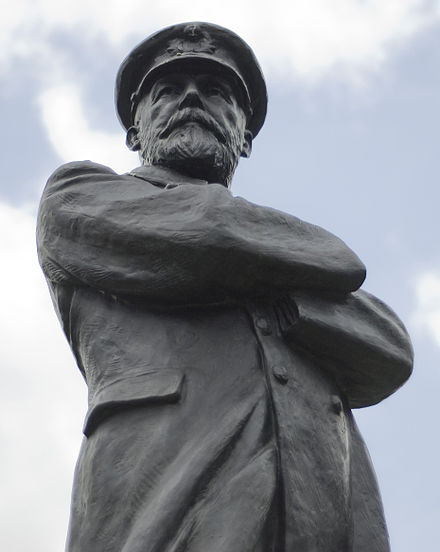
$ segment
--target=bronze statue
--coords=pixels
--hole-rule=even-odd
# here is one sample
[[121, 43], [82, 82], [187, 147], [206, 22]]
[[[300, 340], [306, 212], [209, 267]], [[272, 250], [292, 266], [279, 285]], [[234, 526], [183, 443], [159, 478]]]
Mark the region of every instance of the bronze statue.
[[123, 176], [106, 167], [86, 160], [63, 165], [50, 177], [42, 198], [38, 226], [39, 256], [59, 318], [89, 389], [89, 408], [84, 427], [85, 436], [75, 475], [67, 551], [78, 552], [382, 552], [390, 550], [381, 502], [368, 454], [350, 410], [375, 404], [394, 392], [409, 377], [412, 367], [412, 347], [403, 325], [384, 303], [359, 289], [365, 277], [365, 267], [347, 245], [323, 229], [276, 210], [262, 207], [231, 195], [229, 187], [240, 156], [248, 157], [266, 113], [266, 87], [258, 64], [249, 46], [233, 32], [208, 23], [185, 23], [161, 30], [137, 46], [123, 63], [118, 74], [116, 96], [119, 117], [127, 132], [127, 146], [139, 151], [142, 166]]

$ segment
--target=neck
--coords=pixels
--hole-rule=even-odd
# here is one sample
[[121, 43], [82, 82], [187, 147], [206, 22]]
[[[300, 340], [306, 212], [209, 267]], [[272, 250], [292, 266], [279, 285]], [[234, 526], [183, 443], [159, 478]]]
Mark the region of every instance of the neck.
[[199, 182], [214, 183], [222, 184], [224, 187], [230, 188], [232, 180], [232, 174], [227, 176], [223, 175], [221, 171], [209, 164], [201, 163], [198, 159], [193, 162], [188, 162], [186, 159], [186, 162], [180, 162], [178, 161], [170, 163], [162, 162], [158, 162], [151, 164], [143, 163], [144, 166], [149, 167], [159, 171], [168, 171], [169, 174], [175, 174], [181, 181], [183, 176], [187, 180], [195, 180]]
[[175, 185], [186, 184], [205, 185], [209, 182], [204, 179], [193, 178], [186, 174], [162, 165], [157, 164], [153, 165], [147, 164], [143, 164], [130, 172], [132, 175], [144, 178], [157, 184], [163, 186], [170, 184], [177, 184]]

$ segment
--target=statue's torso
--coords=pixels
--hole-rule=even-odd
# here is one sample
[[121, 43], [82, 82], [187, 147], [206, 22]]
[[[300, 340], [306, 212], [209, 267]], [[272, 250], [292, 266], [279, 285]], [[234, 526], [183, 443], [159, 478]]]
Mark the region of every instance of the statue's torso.
[[[350, 508], [349, 422], [342, 398], [331, 380], [305, 353], [288, 346], [280, 334], [273, 308], [257, 302], [243, 307], [235, 306], [195, 308], [156, 309], [80, 287], [74, 292], [69, 311], [72, 324], [72, 345], [88, 381], [91, 408], [77, 471], [70, 536], [70, 551], [100, 549], [133, 552], [144, 550], [147, 542], [149, 551], [182, 550], [248, 551], [280, 549], [310, 551], [350, 550], [351, 531]], [[179, 549], [188, 539], [192, 544]]]

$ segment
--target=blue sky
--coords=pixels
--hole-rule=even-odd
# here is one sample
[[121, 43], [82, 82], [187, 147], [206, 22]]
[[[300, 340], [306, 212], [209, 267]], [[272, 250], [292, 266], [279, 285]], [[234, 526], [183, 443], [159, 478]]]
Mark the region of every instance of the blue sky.
[[2, 372], [0, 435], [3, 441], [1, 461], [0, 547], [11, 552], [55, 552], [63, 548], [67, 523], [72, 472], [81, 439], [81, 428], [87, 400], [86, 390], [56, 319], [35, 257], [34, 219], [40, 193], [49, 174], [64, 161], [89, 158], [124, 172], [138, 164], [136, 155], [127, 151], [113, 105], [114, 76], [122, 59], [136, 43], [158, 28], [178, 21], [207, 20], [230, 27], [249, 41], [263, 65], [269, 92], [269, 111], [265, 127], [256, 139], [251, 159], [242, 161], [233, 184], [233, 192], [255, 202], [281, 209], [332, 231], [346, 241], [367, 265], [368, 275], [364, 288], [380, 297], [396, 311], [410, 330], [416, 354], [415, 372], [409, 383], [386, 402], [356, 413], [379, 477], [393, 549], [397, 552], [436, 551], [440, 515], [438, 470], [440, 450], [437, 425], [440, 378], [440, 223], [438, 218], [440, 162], [440, 1], [407, 0], [334, 0], [272, 1], [269, 10], [264, 2], [224, 2], [221, 11], [194, 0], [189, 8], [173, 0], [158, 8], [147, 7], [145, 2], [18, 0], [4, 12], [0, 42], [3, 178], [0, 187], [0, 249], [4, 262], [0, 280], [5, 294], [0, 319]]

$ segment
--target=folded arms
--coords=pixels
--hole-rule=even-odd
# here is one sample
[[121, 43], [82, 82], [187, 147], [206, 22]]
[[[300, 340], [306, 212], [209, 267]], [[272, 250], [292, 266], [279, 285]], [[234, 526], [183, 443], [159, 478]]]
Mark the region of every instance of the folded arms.
[[326, 366], [347, 396], [352, 407], [374, 404], [394, 391], [409, 377], [412, 365], [412, 348], [404, 327], [388, 307], [370, 295], [357, 291], [365, 278], [365, 268], [356, 255], [340, 240], [325, 230], [278, 211], [255, 205], [241, 198], [234, 198], [224, 186], [185, 184], [168, 190], [129, 175], [118, 175], [108, 168], [89, 162], [69, 163], [57, 170], [47, 184], [40, 207], [37, 237], [40, 261], [47, 278], [53, 284], [90, 287], [114, 294], [138, 296], [155, 302], [189, 304], [207, 304], [224, 300], [278, 293], [286, 297], [297, 309], [295, 322], [285, 328], [285, 338], [328, 360]]

